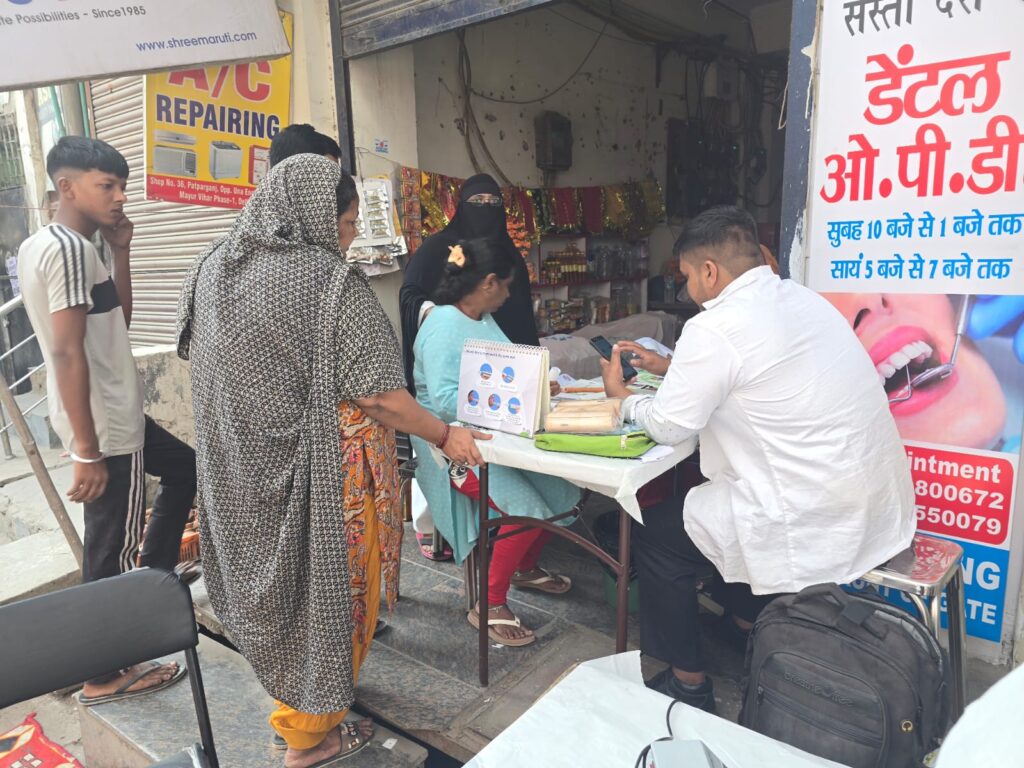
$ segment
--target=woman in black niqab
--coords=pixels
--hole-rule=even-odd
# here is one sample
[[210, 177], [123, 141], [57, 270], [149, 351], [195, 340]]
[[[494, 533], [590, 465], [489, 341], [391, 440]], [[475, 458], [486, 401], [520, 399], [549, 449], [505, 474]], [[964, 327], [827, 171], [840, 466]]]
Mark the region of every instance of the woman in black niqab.
[[414, 393], [413, 370], [413, 346], [419, 326], [421, 310], [425, 301], [430, 300], [439, 282], [449, 255], [449, 247], [462, 240], [486, 237], [496, 239], [505, 247], [517, 252], [516, 266], [508, 300], [493, 316], [501, 329], [514, 344], [539, 345], [534, 316], [528, 269], [508, 234], [504, 206], [475, 203], [470, 201], [475, 195], [486, 194], [501, 197], [500, 187], [489, 174], [476, 174], [463, 183], [455, 216], [445, 229], [425, 239], [407, 265], [400, 294], [400, 307], [405, 371], [410, 391]]

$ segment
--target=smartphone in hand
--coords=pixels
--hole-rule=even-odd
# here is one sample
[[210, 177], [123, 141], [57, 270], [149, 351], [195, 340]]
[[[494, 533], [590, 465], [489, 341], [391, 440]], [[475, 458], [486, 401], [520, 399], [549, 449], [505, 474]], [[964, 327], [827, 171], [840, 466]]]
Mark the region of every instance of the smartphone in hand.
[[[610, 361], [612, 353], [612, 346], [608, 340], [602, 336], [597, 336], [590, 339], [591, 346], [606, 360]], [[622, 365], [624, 381], [629, 381], [638, 375], [637, 371], [628, 361], [627, 355], [624, 352], [620, 357]]]

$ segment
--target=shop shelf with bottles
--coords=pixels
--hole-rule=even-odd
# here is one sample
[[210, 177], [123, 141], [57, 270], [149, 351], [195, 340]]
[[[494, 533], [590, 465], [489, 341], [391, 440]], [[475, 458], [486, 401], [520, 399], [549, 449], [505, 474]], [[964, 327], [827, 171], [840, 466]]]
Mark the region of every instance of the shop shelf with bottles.
[[585, 325], [606, 322], [647, 310], [647, 241], [631, 242], [620, 238], [566, 235], [559, 236], [551, 235], [543, 238], [530, 252], [533, 293], [539, 333], [544, 334], [570, 332]]

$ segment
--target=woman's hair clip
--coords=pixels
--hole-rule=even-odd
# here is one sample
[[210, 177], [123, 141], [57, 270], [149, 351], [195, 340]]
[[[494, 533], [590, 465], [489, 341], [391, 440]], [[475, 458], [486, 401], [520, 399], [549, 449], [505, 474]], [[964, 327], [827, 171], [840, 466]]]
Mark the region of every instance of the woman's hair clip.
[[461, 269], [465, 266], [466, 261], [466, 257], [461, 245], [457, 244], [449, 247], [449, 256], [447, 260], [447, 264], [452, 264]]

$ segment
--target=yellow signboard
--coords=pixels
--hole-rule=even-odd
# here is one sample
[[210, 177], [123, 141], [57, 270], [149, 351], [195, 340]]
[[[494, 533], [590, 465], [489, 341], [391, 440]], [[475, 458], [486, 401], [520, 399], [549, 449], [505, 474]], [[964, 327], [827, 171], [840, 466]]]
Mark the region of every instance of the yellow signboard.
[[[277, 59], [146, 75], [145, 106], [146, 199], [228, 208], [241, 208], [269, 167], [269, 144], [274, 135], [288, 124], [290, 113], [291, 55]], [[281, 17], [289, 47], [293, 39], [293, 20], [291, 14], [281, 12]]]

